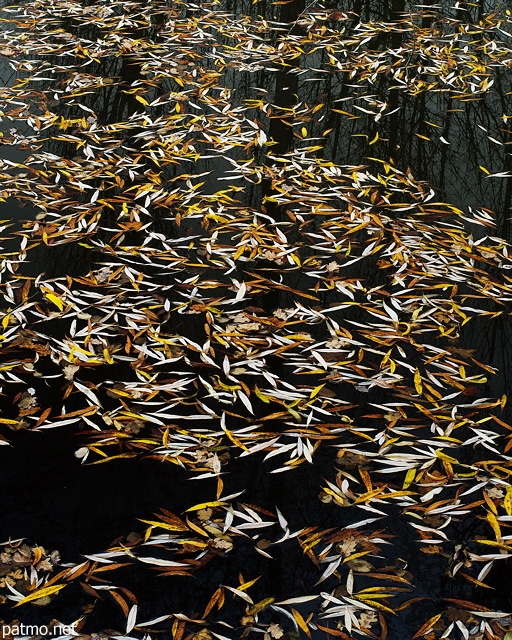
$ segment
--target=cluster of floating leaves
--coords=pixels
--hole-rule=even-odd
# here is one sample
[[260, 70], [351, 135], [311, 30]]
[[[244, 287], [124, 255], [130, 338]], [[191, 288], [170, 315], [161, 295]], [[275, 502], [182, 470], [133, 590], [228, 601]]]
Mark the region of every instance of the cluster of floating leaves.
[[[373, 97], [373, 86], [385, 82], [394, 93], [443, 92], [462, 104], [492, 92], [497, 72], [512, 63], [508, 12], [487, 13], [474, 25], [458, 20], [450, 7], [418, 8], [392, 22], [359, 21], [354, 14], [309, 6], [291, 24], [227, 12], [215, 5], [114, 2], [85, 5], [69, 1], [39, 0], [5, 10], [0, 52], [15, 74], [2, 90], [3, 143], [25, 154], [23, 161], [3, 160], [0, 169], [0, 199], [28, 207], [25, 221], [2, 220], [4, 248], [1, 258], [3, 392], [12, 401], [0, 419], [5, 428], [1, 443], [9, 445], [9, 430], [45, 431], [73, 424], [82, 428], [82, 442], [75, 455], [87, 465], [143, 456], [173, 465], [192, 479], [215, 479], [217, 494], [179, 516], [166, 510], [145, 522], [150, 528], [49, 576], [56, 559], [37, 547], [4, 547], [0, 593], [16, 605], [60, 597], [58, 592], [76, 579], [93, 598], [107, 590], [127, 617], [126, 635], [169, 628], [173, 639], [222, 640], [262, 632], [264, 639], [323, 633], [335, 637], [386, 637], [390, 617], [414, 606], [417, 638], [504, 638], [512, 624], [509, 615], [466, 600], [447, 598], [435, 616], [423, 616], [413, 574], [386, 547], [398, 545], [385, 530], [390, 513], [397, 513], [416, 538], [418, 552], [442, 558], [449, 578], [483, 587], [492, 566], [510, 557], [512, 509], [510, 427], [503, 414], [507, 398], [484, 397], [480, 390], [497, 371], [458, 343], [466, 325], [481, 319], [490, 324], [507, 315], [512, 296], [510, 244], [497, 233], [495, 213], [483, 207], [460, 207], [441, 201], [432, 187], [388, 156], [359, 165], [341, 165], [323, 158], [322, 150], [332, 130], [324, 125], [334, 113], [349, 120], [365, 113], [377, 128], [368, 143], [377, 155], [380, 126], [396, 107]], [[150, 564], [175, 583], [248, 544], [251, 552], [272, 561], [278, 545], [294, 545], [313, 563], [318, 579], [287, 600], [253, 599], [250, 590], [260, 577], [241, 574], [238, 584], [214, 586], [205, 612], [172, 612], [153, 620], [141, 619], [135, 595], [104, 576], [130, 563]], [[332, 530], [306, 526], [293, 532], [282, 512], [224, 497], [224, 480], [238, 460], [260, 459], [269, 473], [299, 476], [320, 450], [338, 451], [317, 492], [319, 506], [339, 508], [344, 525]], [[345, 81], [353, 90], [347, 103], [272, 102], [267, 90], [253, 86], [247, 94], [230, 85], [230, 74], [284, 74], [298, 82]], [[238, 626], [221, 618], [224, 604], [234, 599], [242, 608]], [[452, 542], [458, 525], [471, 519], [470, 534], [461, 544]], [[275, 133], [286, 128], [293, 142], [283, 149]], [[34, 273], [32, 266], [42, 259], [54, 273]], [[67, 275], [58, 264], [64, 254], [73, 264]], [[52, 387], [51, 398], [41, 395], [41, 383]], [[512, 114], [502, 113], [505, 128]]]

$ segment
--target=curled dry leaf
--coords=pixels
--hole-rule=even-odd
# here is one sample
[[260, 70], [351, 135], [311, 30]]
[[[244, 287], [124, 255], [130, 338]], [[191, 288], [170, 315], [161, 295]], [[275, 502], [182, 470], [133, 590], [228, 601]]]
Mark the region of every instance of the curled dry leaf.
[[278, 639], [282, 637], [283, 637], [284, 633], [283, 629], [277, 624], [273, 623], [267, 627], [267, 632], [270, 636], [272, 638]]

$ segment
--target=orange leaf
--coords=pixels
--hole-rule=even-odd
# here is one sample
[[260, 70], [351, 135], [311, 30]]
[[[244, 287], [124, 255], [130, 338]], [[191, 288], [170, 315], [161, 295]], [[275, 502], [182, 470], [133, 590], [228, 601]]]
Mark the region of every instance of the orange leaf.
[[219, 600], [222, 593], [222, 588], [218, 588], [214, 593], [207, 605], [204, 612], [203, 617], [204, 620], [210, 612], [213, 607]]
[[491, 610], [481, 605], [478, 605], [472, 602], [468, 601], [451, 598], [443, 598], [444, 601], [449, 601], [473, 611], [485, 611], [487, 612]]
[[478, 585], [478, 586], [490, 589], [494, 589], [494, 587], [490, 587], [490, 586], [471, 576], [463, 572], [459, 572], [459, 576], [460, 575], [469, 581], [473, 583]]
[[43, 411], [40, 417], [36, 423], [35, 424], [33, 428], [37, 427], [44, 422], [49, 415], [51, 411], [51, 406]]
[[127, 617], [129, 612], [129, 608], [127, 603], [126, 602], [119, 594], [114, 591], [110, 591], [110, 595], [114, 598], [121, 608], [125, 616]]
[[437, 614], [431, 618], [425, 623], [422, 626], [414, 636], [413, 636], [412, 640], [422, 635], [423, 635], [435, 625], [438, 621], [441, 618], [442, 614]]

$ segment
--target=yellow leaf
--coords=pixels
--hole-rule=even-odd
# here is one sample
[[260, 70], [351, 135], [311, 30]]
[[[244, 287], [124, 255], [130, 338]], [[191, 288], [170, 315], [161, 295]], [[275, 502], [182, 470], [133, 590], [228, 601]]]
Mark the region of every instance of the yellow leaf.
[[309, 398], [312, 399], [318, 394], [325, 385], [325, 383], [322, 384], [314, 388], [311, 392]]
[[357, 596], [353, 596], [362, 602], [371, 606], [378, 609], [389, 612], [390, 613], [395, 614], [395, 611], [389, 607], [386, 606], [381, 603], [376, 601], [369, 598], [365, 598]]
[[365, 502], [370, 500], [377, 495], [383, 492], [385, 487], [379, 487], [359, 496], [354, 502], [354, 504], [358, 504], [362, 502]]
[[391, 492], [383, 495], [387, 500], [387, 498], [403, 496], [408, 495], [416, 495], [416, 492], [412, 491], [394, 491], [396, 492]]
[[237, 587], [239, 591], [244, 591], [257, 582], [260, 578], [261, 577], [258, 577], [254, 579], [247, 582], [242, 583], [241, 585]]
[[416, 473], [416, 468], [412, 468], [407, 471], [403, 485], [404, 490], [408, 488], [413, 481], [415, 477]]
[[201, 503], [190, 508], [186, 510], [186, 512], [199, 510], [208, 507], [222, 506], [226, 506], [230, 503], [222, 501], [221, 501], [213, 501], [209, 502]]
[[508, 516], [512, 515], [512, 486], [507, 486], [506, 493], [503, 504]]
[[62, 311], [64, 307], [64, 305], [61, 299], [55, 295], [50, 293], [45, 293], [45, 296], [58, 307], [60, 311]]
[[235, 445], [244, 450], [249, 451], [248, 447], [243, 444], [232, 432], [225, 428], [225, 432], [228, 437]]
[[506, 544], [502, 542], [498, 542], [484, 539], [475, 539], [475, 541], [484, 544], [492, 546], [502, 547], [508, 549], [512, 549], [512, 546]]
[[254, 391], [257, 397], [265, 403], [270, 403], [271, 401], [271, 399], [267, 396], [263, 394], [257, 386], [255, 386]]
[[415, 373], [414, 378], [414, 382], [415, 388], [418, 394], [421, 395], [423, 390], [422, 387], [422, 382], [421, 375], [417, 367]]
[[201, 528], [193, 522], [186, 516], [187, 525], [194, 531], [207, 538], [209, 537], [208, 533]]
[[288, 411], [298, 422], [302, 422], [302, 419], [299, 413], [290, 407], [288, 406], [286, 407]]
[[498, 542], [502, 539], [500, 526], [496, 517], [492, 512], [487, 512], [487, 519], [493, 530], [496, 536], [496, 538]]
[[485, 501], [493, 514], [497, 515], [497, 513], [498, 513], [496, 505], [494, 503], [487, 493], [486, 491], [482, 491]]
[[297, 266], [301, 267], [302, 266], [300, 260], [298, 256], [293, 253], [289, 254], [292, 259], [297, 265]]
[[436, 451], [436, 456], [442, 460], [449, 463], [454, 464], [459, 464], [458, 460], [443, 453], [442, 450], [438, 449]]
[[377, 142], [379, 138], [379, 133], [377, 132], [375, 136], [369, 143], [369, 145], [371, 145]]
[[343, 559], [343, 563], [347, 563], [348, 562], [371, 553], [371, 551], [364, 551], [362, 552], [358, 552], [351, 555]]
[[163, 522], [154, 521], [150, 521], [142, 519], [137, 519], [143, 522], [149, 524], [149, 525], [158, 527], [173, 531], [183, 531], [188, 530], [188, 527], [184, 526], [170, 524]]
[[135, 99], [140, 102], [146, 106], [149, 106], [149, 104], [147, 100], [146, 100], [141, 96], [137, 96], [139, 95], [135, 96]]
[[252, 615], [260, 611], [265, 607], [275, 601], [275, 598], [271, 597], [267, 597], [257, 603], [247, 611], [247, 615]]
[[14, 605], [16, 607], [28, 602], [44, 597], [57, 592], [66, 586], [68, 586], [64, 584], [59, 585], [53, 585], [36, 591], [32, 593], [25, 597]]
[[291, 611], [294, 618], [298, 625], [307, 635], [307, 636], [311, 638], [311, 635], [310, 630], [304, 619], [300, 613], [296, 610], [292, 608]]

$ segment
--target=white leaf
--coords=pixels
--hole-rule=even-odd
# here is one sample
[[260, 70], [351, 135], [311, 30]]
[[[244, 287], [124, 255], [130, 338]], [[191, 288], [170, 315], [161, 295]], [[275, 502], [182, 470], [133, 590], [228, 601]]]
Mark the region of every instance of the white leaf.
[[190, 566], [189, 564], [172, 561], [160, 559], [152, 557], [137, 557], [138, 560], [145, 563], [152, 564], [159, 566], [178, 567]]
[[128, 619], [127, 617], [127, 622], [126, 633], [128, 633], [134, 628], [136, 619], [137, 611], [137, 605], [133, 605], [133, 606], [129, 612]]
[[275, 604], [279, 605], [288, 604], [297, 604], [307, 602], [316, 599], [321, 596], [317, 595], [308, 595], [310, 596], [305, 596], [297, 597], [289, 599], [275, 603]]

